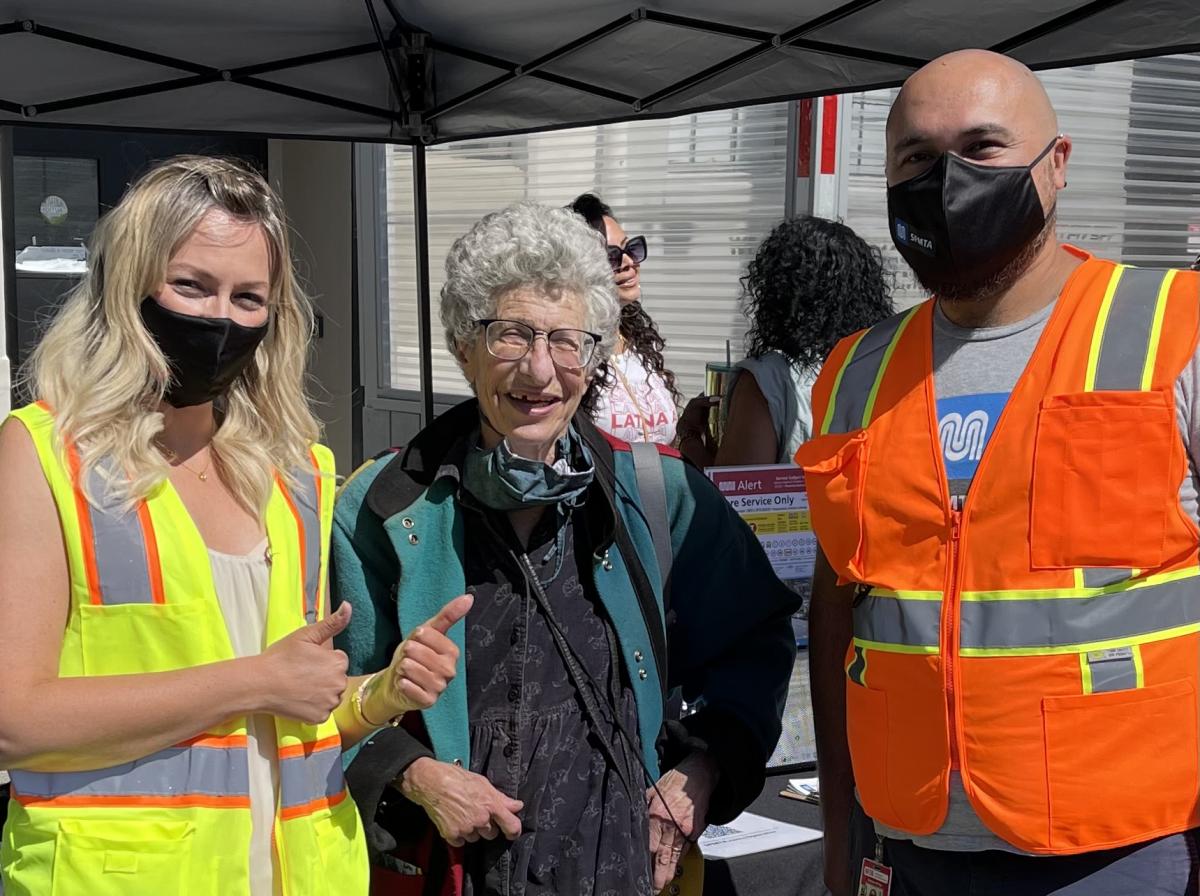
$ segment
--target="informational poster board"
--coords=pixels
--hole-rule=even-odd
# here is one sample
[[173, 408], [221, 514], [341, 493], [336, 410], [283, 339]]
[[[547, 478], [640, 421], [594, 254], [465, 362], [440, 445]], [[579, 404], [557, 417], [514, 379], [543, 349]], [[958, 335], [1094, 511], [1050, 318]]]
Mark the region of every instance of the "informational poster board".
[[[808, 499], [803, 471], [794, 465], [754, 466], [709, 467], [705, 472], [732, 506], [756, 534], [779, 578], [803, 598], [802, 608], [792, 620], [798, 647], [807, 647], [807, 615], [818, 543], [811, 527]], [[806, 656], [801, 652], [794, 667], [790, 683], [780, 742], [768, 765], [772, 768], [806, 765], [815, 762], [816, 757]]]
[[818, 544], [811, 528], [808, 499], [803, 471], [794, 465], [766, 465], [758, 466], [711, 467], [705, 471], [721, 493], [757, 535], [778, 576], [805, 597], [805, 604], [811, 591], [811, 583]]

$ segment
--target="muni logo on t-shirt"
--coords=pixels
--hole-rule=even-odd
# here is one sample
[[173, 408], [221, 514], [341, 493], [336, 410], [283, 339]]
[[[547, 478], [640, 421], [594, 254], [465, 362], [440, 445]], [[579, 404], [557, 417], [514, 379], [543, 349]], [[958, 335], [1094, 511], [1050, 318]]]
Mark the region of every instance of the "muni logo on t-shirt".
[[1009, 393], [985, 393], [949, 397], [937, 400], [938, 434], [948, 479], [951, 502], [954, 509], [960, 510], [988, 441], [1009, 397]]

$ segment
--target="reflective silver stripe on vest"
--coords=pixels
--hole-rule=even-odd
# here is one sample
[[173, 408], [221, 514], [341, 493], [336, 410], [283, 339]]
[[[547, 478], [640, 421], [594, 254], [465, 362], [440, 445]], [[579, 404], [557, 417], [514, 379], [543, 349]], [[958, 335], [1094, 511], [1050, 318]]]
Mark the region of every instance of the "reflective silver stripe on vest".
[[1183, 580], [1092, 596], [1031, 599], [965, 600], [961, 603], [960, 649], [1051, 648], [1127, 639], [1200, 623], [1200, 579], [1192, 577]]
[[317, 480], [311, 468], [298, 472], [294, 477], [297, 484], [289, 490], [302, 525], [305, 551], [304, 590], [306, 619], [309, 623], [316, 622], [320, 598], [319, 585], [321, 535]]
[[853, 629], [855, 638], [880, 644], [937, 648], [939, 639], [942, 602], [938, 600], [919, 600], [867, 595], [853, 609]]
[[141, 603], [153, 603], [153, 598], [145, 540], [136, 509], [126, 512], [113, 502], [103, 502], [110, 489], [99, 466], [93, 466], [88, 475], [89, 490], [94, 500], [104, 504], [104, 508], [98, 508], [89, 501], [87, 505], [93, 536], [94, 553], [102, 601], [106, 604]]
[[1130, 267], [1123, 270], [1113, 296], [1100, 347], [1095, 374], [1094, 390], [1116, 390], [1137, 391], [1141, 389], [1142, 376], [1150, 349], [1150, 339], [1156, 312], [1159, 290], [1168, 271]]
[[865, 676], [867, 663], [866, 660], [865, 648], [856, 644], [854, 647], [854, 658], [849, 666], [847, 670], [847, 674], [851, 681], [861, 686], [866, 686]]
[[881, 368], [888, 346], [910, 312], [906, 311], [895, 315], [871, 328], [859, 341], [843, 369], [837, 392], [834, 398], [833, 417], [828, 431], [832, 433], [843, 433], [862, 428], [869, 398]]
[[1120, 690], [1133, 689], [1138, 686], [1137, 668], [1134, 656], [1134, 648], [1121, 648], [1113, 650], [1092, 651], [1085, 655], [1091, 679], [1091, 692], [1096, 693]]
[[285, 809], [301, 807], [321, 799], [330, 799], [340, 794], [344, 788], [341, 746], [337, 744], [329, 748], [315, 751], [308, 755], [283, 758], [279, 764], [280, 805]]
[[94, 797], [151, 797], [180, 798], [192, 795], [215, 797], [249, 797], [248, 757], [245, 747], [190, 746], [169, 748], [130, 763], [90, 771], [46, 773], [14, 769], [10, 773], [14, 791], [20, 797], [51, 799], [63, 797], [83, 798]]
[[1129, 580], [1133, 577], [1133, 569], [1103, 568], [1083, 568], [1082, 572], [1084, 588], [1099, 588]]

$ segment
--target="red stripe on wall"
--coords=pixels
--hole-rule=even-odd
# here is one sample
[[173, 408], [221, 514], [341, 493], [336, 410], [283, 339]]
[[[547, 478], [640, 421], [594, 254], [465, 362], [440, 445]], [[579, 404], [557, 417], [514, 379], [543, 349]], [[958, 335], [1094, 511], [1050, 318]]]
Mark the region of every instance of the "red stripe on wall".
[[834, 174], [836, 170], [837, 140], [838, 106], [839, 96], [825, 96], [822, 101], [822, 125], [820, 174]]

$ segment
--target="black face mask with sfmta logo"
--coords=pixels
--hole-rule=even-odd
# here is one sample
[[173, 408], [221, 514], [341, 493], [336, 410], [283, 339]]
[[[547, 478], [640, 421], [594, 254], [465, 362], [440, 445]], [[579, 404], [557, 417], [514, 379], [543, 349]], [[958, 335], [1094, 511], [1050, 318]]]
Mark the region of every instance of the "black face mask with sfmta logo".
[[1007, 267], [1041, 232], [1047, 220], [1031, 171], [1058, 143], [1056, 136], [1029, 165], [997, 167], [973, 163], [946, 152], [925, 172], [888, 188], [888, 214], [893, 243], [924, 285], [988, 281]]
[[252, 359], [258, 346], [267, 334], [268, 325], [245, 327], [227, 318], [208, 318], [182, 314], [166, 309], [153, 298], [148, 296], [140, 306], [141, 319], [171, 366], [172, 379], [165, 396], [167, 402], [177, 408], [199, 405], [213, 400], [224, 394]]

